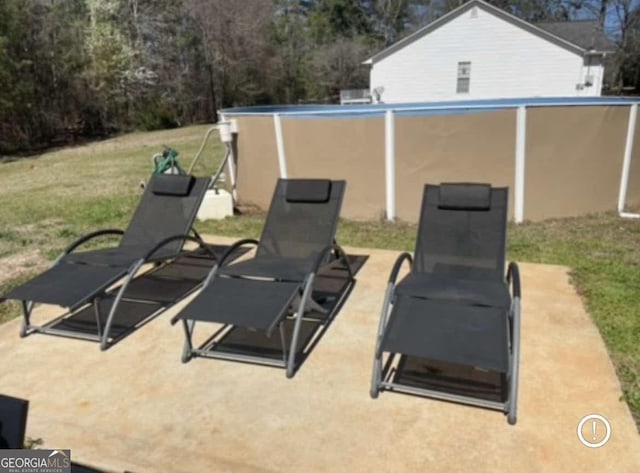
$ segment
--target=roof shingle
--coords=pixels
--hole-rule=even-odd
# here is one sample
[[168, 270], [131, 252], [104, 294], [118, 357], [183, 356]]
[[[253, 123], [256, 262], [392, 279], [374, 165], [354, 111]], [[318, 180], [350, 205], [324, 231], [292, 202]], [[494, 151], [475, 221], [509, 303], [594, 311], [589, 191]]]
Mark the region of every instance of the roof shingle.
[[533, 24], [543, 30], [587, 50], [593, 50], [605, 52], [610, 52], [615, 51], [616, 47], [614, 43], [607, 37], [597, 21], [586, 21], [543, 22]]

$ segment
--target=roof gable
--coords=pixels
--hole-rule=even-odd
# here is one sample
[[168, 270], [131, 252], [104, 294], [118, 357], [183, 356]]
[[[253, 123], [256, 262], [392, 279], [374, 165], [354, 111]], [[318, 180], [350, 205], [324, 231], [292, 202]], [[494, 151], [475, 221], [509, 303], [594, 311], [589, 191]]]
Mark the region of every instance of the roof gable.
[[[395, 43], [364, 61], [365, 64], [372, 64], [392, 54], [444, 25], [475, 7], [479, 8], [530, 33], [538, 36], [561, 47], [578, 54], [583, 54], [592, 49], [573, 42], [557, 33], [562, 28], [555, 28], [556, 32], [553, 31], [553, 27], [546, 29], [523, 20], [501, 9], [489, 4], [482, 0], [471, 0], [437, 19]], [[598, 50], [594, 52], [604, 52], [611, 51], [610, 47], [610, 49]], [[603, 41], [599, 38], [599, 43]], [[603, 34], [604, 38], [608, 40]]]

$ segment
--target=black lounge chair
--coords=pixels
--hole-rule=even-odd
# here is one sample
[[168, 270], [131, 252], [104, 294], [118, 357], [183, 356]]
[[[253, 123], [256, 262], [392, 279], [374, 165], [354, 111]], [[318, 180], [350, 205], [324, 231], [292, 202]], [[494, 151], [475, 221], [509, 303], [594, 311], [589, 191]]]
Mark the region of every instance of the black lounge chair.
[[27, 400], [20, 399], [0, 394], [0, 450], [5, 449], [22, 449], [24, 446], [27, 418], [29, 404]]
[[[392, 269], [383, 305], [375, 352], [370, 396], [376, 399], [380, 390], [387, 389], [500, 410], [506, 413], [510, 424], [516, 423], [520, 328], [520, 284], [518, 266], [512, 261], [504, 278], [508, 189], [491, 187], [485, 184], [453, 184], [425, 185], [414, 261], [409, 253], [401, 254]], [[398, 368], [392, 369], [394, 357], [399, 354], [401, 359], [411, 357], [423, 360], [431, 360], [498, 373], [504, 387], [499, 399], [489, 399], [419, 385], [399, 382]], [[411, 265], [410, 273], [396, 285], [399, 270], [405, 261]], [[383, 365], [383, 353], [389, 354]]]
[[[230, 247], [227, 254], [244, 245], [255, 245], [257, 249], [254, 258], [229, 265], [225, 254], [208, 276], [200, 293], [172, 320], [172, 324], [182, 320], [186, 338], [182, 358], [184, 363], [195, 356], [257, 363], [286, 368], [287, 377], [294, 376], [300, 330], [305, 311], [312, 307], [317, 311], [321, 308], [311, 298], [318, 270], [330, 264], [341, 263], [348, 274], [348, 288], [352, 287], [354, 282], [353, 272], [347, 256], [334, 240], [346, 182], [315, 179], [278, 179], [260, 241], [249, 239], [240, 240]], [[219, 323], [225, 328], [241, 328], [265, 333], [268, 338], [278, 328], [282, 352], [282, 359], [216, 350], [216, 334], [196, 349], [191, 342], [196, 321]], [[288, 348], [284, 323], [290, 317], [296, 319]], [[348, 292], [346, 288], [339, 296], [342, 300]], [[328, 322], [333, 314], [324, 314]]]
[[[59, 256], [50, 269], [4, 295], [3, 299], [21, 300], [24, 318], [20, 334], [22, 338], [34, 332], [65, 336], [100, 342], [101, 349], [105, 350], [113, 339], [110, 333], [120, 303], [124, 300], [141, 305], [149, 302], [149, 297], [125, 297], [126, 291], [144, 266], [151, 263], [155, 268], [141, 274], [158, 274], [166, 263], [188, 254], [215, 260], [215, 254], [202, 240], [192, 227], [198, 210], [210, 182], [209, 178], [197, 178], [186, 175], [154, 175], [150, 180], [126, 231], [112, 229], [96, 231], [76, 240]], [[53, 304], [68, 308], [69, 312], [42, 326], [31, 325], [30, 316], [35, 303]], [[90, 303], [94, 306], [95, 327], [76, 327], [69, 317], [78, 309]], [[77, 251], [83, 244], [105, 235], [121, 235], [119, 244], [114, 247], [84, 251]], [[188, 253], [181, 251], [186, 241], [198, 243], [198, 249]], [[126, 278], [115, 294], [106, 291], [125, 276]], [[104, 324], [102, 314], [107, 308], [109, 313]], [[142, 286], [136, 293], [146, 292]]]

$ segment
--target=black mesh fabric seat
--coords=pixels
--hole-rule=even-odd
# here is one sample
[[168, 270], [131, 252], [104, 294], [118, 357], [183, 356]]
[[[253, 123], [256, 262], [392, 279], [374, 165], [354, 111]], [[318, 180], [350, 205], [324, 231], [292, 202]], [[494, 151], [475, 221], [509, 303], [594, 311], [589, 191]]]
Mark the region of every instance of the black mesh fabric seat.
[[511, 302], [511, 298], [507, 284], [503, 281], [458, 278], [431, 273], [410, 273], [399, 282], [396, 288], [396, 295], [439, 301], [447, 301], [464, 305], [471, 305], [503, 308], [508, 309]]
[[[425, 185], [417, 239], [413, 259], [409, 253], [401, 254], [392, 270], [382, 312], [377, 340], [371, 391], [372, 397], [377, 397], [381, 389], [402, 391], [503, 410], [512, 424], [516, 422], [520, 311], [520, 286], [518, 266], [511, 262], [505, 278], [505, 260], [508, 190], [475, 183]], [[508, 396], [505, 402], [491, 401], [404, 385], [386, 377], [393, 363], [382, 364], [384, 352], [390, 356], [411, 357], [468, 366], [504, 374], [508, 384]], [[396, 284], [401, 266], [406, 261], [411, 264], [410, 272]]]
[[127, 267], [95, 266], [76, 264], [62, 262], [11, 291], [8, 296], [13, 299], [30, 301], [37, 297], [37, 301], [41, 303], [52, 304], [70, 308], [72, 310], [92, 299], [121, 278], [127, 273]]
[[[278, 179], [260, 240], [241, 240], [230, 249], [251, 243], [258, 247], [253, 258], [230, 265], [223, 259], [213, 271], [198, 296], [173, 319], [173, 323], [182, 320], [186, 338], [183, 362], [194, 356], [243, 360], [260, 363], [264, 360], [218, 353], [208, 345], [195, 348], [190, 343], [196, 321], [215, 322], [233, 327], [264, 332], [268, 338], [278, 326], [282, 340], [283, 356], [288, 354], [288, 359], [277, 365], [287, 368], [287, 376], [293, 376], [298, 335], [305, 308], [309, 305], [315, 276], [322, 265], [338, 258], [342, 260], [349, 271], [349, 281], [354, 281], [348, 259], [334, 241], [346, 182], [321, 179]], [[295, 325], [289, 347], [285, 346], [283, 323], [293, 305]]]
[[[183, 310], [182, 317], [192, 320], [222, 323], [245, 327], [252, 330], [260, 330], [270, 334], [291, 304], [301, 284], [293, 282], [279, 282], [249, 279], [227, 278], [219, 278], [216, 282], [216, 291], [205, 291]], [[265, 308], [277, 308], [276, 311], [265, 311]]]
[[499, 308], [487, 307], [478, 307], [412, 297], [398, 297], [393, 307], [382, 344], [382, 350], [389, 352], [402, 353], [406, 355], [473, 366], [489, 370], [507, 372], [509, 363], [508, 352], [507, 320], [505, 311]]
[[[144, 258], [150, 250], [150, 246], [135, 246], [122, 246], [115, 248], [105, 248], [93, 250], [75, 252], [63, 257], [62, 261], [72, 263], [96, 266], [104, 266], [127, 267], [139, 259]], [[149, 262], [162, 261], [175, 256], [178, 253], [173, 249], [169, 249], [161, 248], [149, 258]]]
[[[193, 241], [205, 246], [201, 239], [189, 235], [198, 210], [210, 182], [209, 178], [197, 178], [187, 175], [154, 175], [148, 183], [138, 205], [126, 230], [103, 230], [81, 237], [68, 247], [51, 268], [4, 295], [4, 299], [23, 301], [24, 322], [21, 332], [22, 337], [33, 331], [101, 341], [101, 348], [106, 348], [109, 337], [109, 329], [119, 303], [131, 280], [146, 263], [163, 264], [179, 256], [186, 241]], [[30, 314], [34, 303], [56, 304], [70, 309], [69, 316], [75, 309], [90, 302], [95, 302], [96, 312], [97, 336], [58, 330], [47, 325], [39, 327], [30, 324]], [[111, 307], [108, 317], [102, 318], [99, 312], [99, 299], [104, 297], [106, 290], [126, 276], [125, 282], [119, 288], [120, 293]], [[108, 235], [120, 235], [118, 246], [80, 251], [80, 247], [87, 242]]]

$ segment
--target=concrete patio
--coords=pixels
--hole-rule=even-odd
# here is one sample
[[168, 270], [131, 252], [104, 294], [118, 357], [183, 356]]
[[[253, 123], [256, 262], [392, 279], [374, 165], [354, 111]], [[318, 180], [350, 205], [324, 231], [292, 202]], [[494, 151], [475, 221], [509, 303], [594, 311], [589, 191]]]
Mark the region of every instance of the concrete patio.
[[[398, 252], [346, 247], [348, 253], [370, 255], [357, 277], [357, 284], [340, 313], [293, 379], [286, 379], [284, 371], [261, 366], [196, 358], [185, 365], [180, 362], [183, 334], [180, 327], [168, 323], [184, 301], [103, 353], [97, 344], [38, 334], [19, 339], [19, 319], [0, 326], [0, 393], [30, 400], [27, 436], [43, 440], [42, 448], [71, 448], [73, 460], [110, 471], [195, 473], [208, 471], [223, 472], [495, 472], [594, 472], [637, 473], [640, 469], [640, 437], [626, 404], [604, 343], [569, 281], [567, 267], [522, 264], [522, 347], [518, 425], [510, 427], [501, 413], [384, 391], [376, 401], [368, 397], [375, 336], [386, 280]], [[582, 446], [575, 432], [582, 417], [596, 413], [608, 418], [612, 428], [611, 440], [600, 449]], [[46, 321], [61, 310], [45, 306], [34, 311], [34, 322]], [[214, 238], [215, 243], [228, 243], [230, 239]]]

